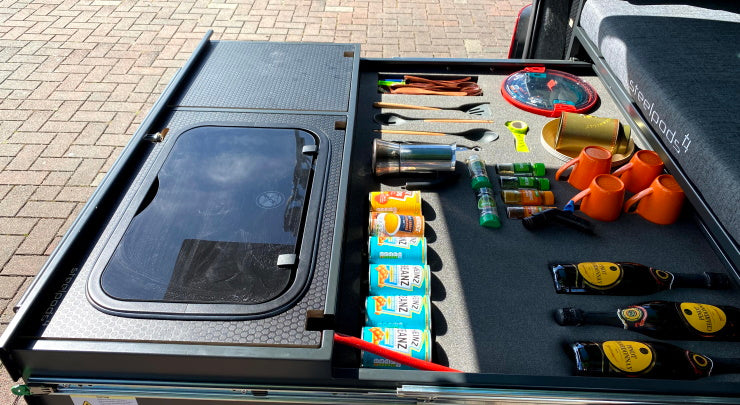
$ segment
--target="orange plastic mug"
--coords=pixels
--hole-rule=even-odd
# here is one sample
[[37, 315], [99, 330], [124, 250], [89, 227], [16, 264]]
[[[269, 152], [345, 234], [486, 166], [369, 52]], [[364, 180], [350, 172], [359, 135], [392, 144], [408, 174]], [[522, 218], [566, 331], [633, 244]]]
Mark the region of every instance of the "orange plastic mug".
[[655, 178], [649, 187], [636, 194], [627, 200], [624, 205], [624, 211], [627, 213], [634, 204], [639, 203], [634, 211], [647, 220], [657, 224], [665, 225], [670, 224], [676, 221], [680, 213], [685, 196], [683, 191], [672, 175], [664, 174]]
[[649, 187], [653, 181], [663, 170], [664, 164], [658, 154], [652, 151], [646, 150], [640, 150], [634, 154], [629, 163], [626, 164], [611, 174], [621, 178], [625, 185], [626, 190], [632, 193], [636, 193]]
[[557, 170], [555, 177], [555, 181], [559, 180], [560, 175], [570, 166], [574, 166], [569, 176], [568, 181], [572, 186], [580, 190], [586, 189], [594, 178], [600, 174], [608, 174], [611, 169], [612, 155], [610, 151], [600, 146], [587, 146], [582, 149], [578, 157], [571, 160]]
[[581, 200], [580, 210], [585, 214], [594, 219], [602, 221], [614, 221], [619, 217], [624, 199], [625, 191], [624, 183], [618, 178], [610, 174], [598, 174], [591, 182], [589, 186], [571, 199], [575, 203]]

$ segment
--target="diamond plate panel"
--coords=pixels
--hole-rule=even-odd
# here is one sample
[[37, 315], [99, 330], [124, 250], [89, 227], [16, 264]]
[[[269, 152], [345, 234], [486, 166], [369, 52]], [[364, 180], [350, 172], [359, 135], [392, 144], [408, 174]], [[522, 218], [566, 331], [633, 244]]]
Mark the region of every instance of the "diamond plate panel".
[[345, 52], [355, 52], [355, 46], [342, 44], [313, 44], [309, 46], [302, 44], [277, 43], [225, 42], [213, 42], [203, 57], [204, 61], [195, 72], [184, 92], [175, 104], [181, 106], [285, 110], [325, 111], [348, 112], [352, 79], [353, 57], [344, 57]]

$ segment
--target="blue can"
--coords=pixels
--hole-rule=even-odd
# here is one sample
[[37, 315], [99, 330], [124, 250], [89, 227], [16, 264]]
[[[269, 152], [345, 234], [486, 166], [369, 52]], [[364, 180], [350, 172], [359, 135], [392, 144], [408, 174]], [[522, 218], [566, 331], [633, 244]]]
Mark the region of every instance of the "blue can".
[[424, 264], [409, 265], [401, 264], [388, 264], [378, 263], [369, 265], [369, 295], [429, 295], [430, 275], [429, 266]]
[[431, 329], [431, 304], [428, 296], [370, 296], [366, 298], [366, 326], [377, 326], [414, 329]]
[[369, 263], [376, 263], [403, 264], [413, 264], [426, 263], [427, 253], [426, 239], [423, 237], [399, 237], [371, 236], [369, 239]]
[[[431, 333], [427, 330], [377, 327], [364, 327], [362, 331], [362, 339], [366, 341], [387, 349], [408, 355], [414, 358], [427, 361], [431, 361]], [[403, 365], [375, 354], [364, 351], [362, 353], [362, 366], [372, 368], [414, 369], [412, 367]]]

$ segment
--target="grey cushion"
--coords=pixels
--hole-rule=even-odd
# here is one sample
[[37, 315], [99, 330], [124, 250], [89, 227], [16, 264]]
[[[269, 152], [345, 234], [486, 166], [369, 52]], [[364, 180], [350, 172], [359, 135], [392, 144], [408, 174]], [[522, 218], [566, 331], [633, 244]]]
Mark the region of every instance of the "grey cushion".
[[588, 0], [584, 6], [580, 23], [587, 35], [597, 46], [637, 106], [728, 232], [736, 241], [740, 240], [740, 218], [737, 213], [740, 190], [740, 107], [740, 5], [737, 1], [725, 2], [683, 2], [677, 5], [667, 5], [645, 0], [618, 1], [612, 0]]

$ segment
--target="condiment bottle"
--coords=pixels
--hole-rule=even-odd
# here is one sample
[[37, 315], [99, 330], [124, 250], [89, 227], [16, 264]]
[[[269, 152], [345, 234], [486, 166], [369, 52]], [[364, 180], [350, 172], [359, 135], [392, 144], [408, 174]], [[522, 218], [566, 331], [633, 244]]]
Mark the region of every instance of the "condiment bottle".
[[470, 155], [466, 160], [468, 171], [471, 177], [471, 187], [474, 189], [479, 189], [483, 187], [491, 188], [493, 187], [489, 177], [488, 177], [485, 165], [485, 162], [481, 159], [479, 155]]
[[529, 189], [522, 189], [518, 190], [502, 190], [501, 194], [503, 199], [506, 204], [529, 205], [550, 205], [554, 204], [554, 194], [550, 191], [541, 191]]
[[548, 179], [543, 177], [515, 176], [500, 176], [499, 181], [500, 179], [501, 188], [510, 190], [521, 189], [527, 189], [550, 190], [550, 183]]
[[557, 208], [553, 206], [511, 206], [506, 208], [508, 218], [513, 219], [521, 219], [530, 217], [536, 214], [544, 211], [548, 209]]
[[498, 216], [494, 193], [492, 189], [483, 187], [475, 191], [476, 198], [479, 211], [479, 224], [482, 226], [492, 228], [498, 228], [502, 225]]
[[545, 175], [546, 171], [544, 163], [501, 163], [496, 165], [496, 172], [500, 175], [510, 175], [533, 176], [541, 177]]

